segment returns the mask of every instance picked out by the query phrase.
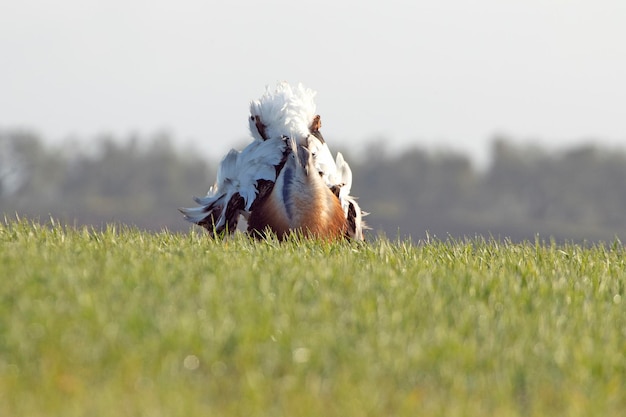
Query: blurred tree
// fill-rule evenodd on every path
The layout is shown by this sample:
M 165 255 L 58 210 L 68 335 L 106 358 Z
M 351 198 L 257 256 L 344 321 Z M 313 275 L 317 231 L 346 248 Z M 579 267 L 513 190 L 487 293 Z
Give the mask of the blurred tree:
M 176 230 L 187 230 L 189 226 L 176 211 L 177 207 L 188 203 L 192 192 L 203 193 L 208 189 L 209 164 L 194 152 L 184 154 L 175 150 L 168 136 L 160 135 L 148 140 L 132 137 L 125 141 L 120 141 L 104 136 L 92 142 L 98 150 L 86 152 L 74 151 L 70 154 L 44 147 L 37 136 L 19 134 L 5 134 L 7 142 L 20 145 L 11 148 L 11 155 L 4 154 L 3 159 L 19 160 L 24 184 L 19 190 L 15 190 L 10 198 L 3 198 L 0 204 L 0 211 L 10 215 L 15 212 L 28 216 L 45 217 L 52 215 L 70 223 L 102 225 L 106 222 L 122 222 L 149 229 L 158 229 L 166 227 Z
M 0 172 L 3 172 L 2 179 L 2 204 L 12 211 L 38 201 L 47 200 L 53 204 L 57 202 L 60 196 L 57 192 L 57 188 L 60 184 L 63 173 L 63 161 L 58 153 L 45 149 L 39 139 L 34 133 L 20 131 L 18 132 L 0 132 Z
M 419 149 L 409 149 L 393 157 L 381 158 L 373 149 L 367 151 L 365 155 L 377 155 L 375 158 L 358 161 L 353 164 L 354 178 L 354 194 L 360 196 L 362 208 L 372 213 L 367 219 L 369 224 L 379 231 L 403 237 L 410 235 L 422 237 L 425 231 L 439 232 L 452 223 L 452 218 L 477 185 L 477 177 L 468 158 L 452 154 L 443 154 L 431 155 Z
M 16 193 L 24 184 L 27 178 L 28 173 L 26 169 L 25 163 L 22 159 L 17 149 L 18 144 L 14 137 L 8 135 L 0 131 L 0 198 L 6 198 Z

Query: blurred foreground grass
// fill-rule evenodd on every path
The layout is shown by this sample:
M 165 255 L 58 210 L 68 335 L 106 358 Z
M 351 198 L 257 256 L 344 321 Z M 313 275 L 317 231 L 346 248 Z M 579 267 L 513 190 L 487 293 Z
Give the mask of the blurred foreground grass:
M 223 242 L 210 240 L 205 234 L 144 233 L 133 229 L 109 227 L 105 232 L 20 221 L 0 224 L 0 416 L 425 416 L 486 415 L 509 416 L 618 416 L 626 410 L 626 252 L 619 243 L 588 247 L 542 243 L 513 244 L 479 239 L 415 244 L 380 239 L 364 244 L 345 243 L 252 241 L 241 235 Z

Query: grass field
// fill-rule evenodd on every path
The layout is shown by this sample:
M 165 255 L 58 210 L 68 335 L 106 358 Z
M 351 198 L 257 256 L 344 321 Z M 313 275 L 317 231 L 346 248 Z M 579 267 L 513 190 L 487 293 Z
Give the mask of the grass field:
M 179 234 L 142 232 L 120 227 L 97 231 L 20 221 L 0 223 L 0 416 L 343 416 L 621 416 L 626 411 L 626 251 L 619 242 L 586 247 L 537 242 L 518 244 L 477 239 L 414 244 L 379 239 L 363 244 L 347 243 L 252 241 L 241 235 L 223 242 L 210 240 L 204 233 Z

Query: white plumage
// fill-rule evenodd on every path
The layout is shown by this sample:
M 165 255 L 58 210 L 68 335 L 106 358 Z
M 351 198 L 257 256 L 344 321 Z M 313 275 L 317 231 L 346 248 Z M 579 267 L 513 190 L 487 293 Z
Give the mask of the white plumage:
M 282 138 L 275 138 L 264 141 L 253 141 L 242 152 L 232 149 L 222 160 L 218 169 L 216 184 L 210 187 L 208 194 L 204 198 L 194 197 L 195 201 L 202 206 L 194 208 L 185 208 L 181 209 L 187 220 L 199 224 L 206 220 L 208 215 L 212 215 L 215 229 L 221 231 L 226 227 L 229 221 L 227 214 L 228 203 L 239 195 L 244 201 L 234 209 L 233 216 L 243 215 L 248 218 L 249 211 L 257 196 L 258 192 L 257 186 L 259 182 L 263 180 L 275 182 L 277 173 L 275 167 L 280 164 L 287 145 Z M 235 227 L 238 219 L 231 220 L 230 226 Z
M 248 231 L 259 235 L 267 228 L 271 229 L 281 237 L 294 230 L 312 236 L 333 238 L 343 236 L 359 240 L 363 239 L 364 224 L 361 218 L 365 215 L 350 193 L 352 182 L 352 171 L 340 152 L 334 159 L 320 132 L 321 120 L 317 114 L 314 99 L 316 93 L 300 84 L 294 87 L 286 83 L 279 83 L 273 92 L 268 88 L 260 98 L 251 102 L 249 123 L 253 141 L 241 151 L 231 150 L 222 160 L 217 175 L 217 180 L 205 198 L 194 198 L 200 207 L 180 209 L 187 220 L 206 227 L 211 233 L 233 232 L 241 214 L 249 220 Z
M 264 95 L 250 103 L 250 130 L 255 140 L 262 140 L 270 138 L 294 137 L 298 142 L 310 134 L 309 128 L 316 114 L 316 106 L 314 100 L 316 94 L 313 90 L 306 88 L 301 84 L 295 87 L 284 82 L 278 84 L 273 92 L 267 87 Z M 259 122 L 264 126 L 264 130 L 259 128 Z

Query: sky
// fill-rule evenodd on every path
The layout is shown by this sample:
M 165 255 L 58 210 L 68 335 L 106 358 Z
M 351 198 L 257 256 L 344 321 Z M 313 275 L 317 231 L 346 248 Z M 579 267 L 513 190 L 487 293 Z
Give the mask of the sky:
M 465 153 L 478 160 L 485 159 L 494 136 L 505 135 L 519 142 L 541 143 L 548 148 L 562 148 L 590 142 L 613 147 L 626 145 L 626 3 L 622 0 L 437 0 L 387 0 L 383 2 L 320 0 L 314 2 L 178 0 L 24 0 L 0 3 L 0 129 L 28 129 L 55 143 L 71 137 L 88 141 L 104 133 L 121 137 L 169 132 L 178 142 L 217 157 L 248 139 L 248 103 L 278 81 L 299 82 L 317 91 L 317 109 L 322 118 L 324 135 L 330 146 L 358 151 L 373 143 L 387 151 L 400 151 L 409 146 Z

